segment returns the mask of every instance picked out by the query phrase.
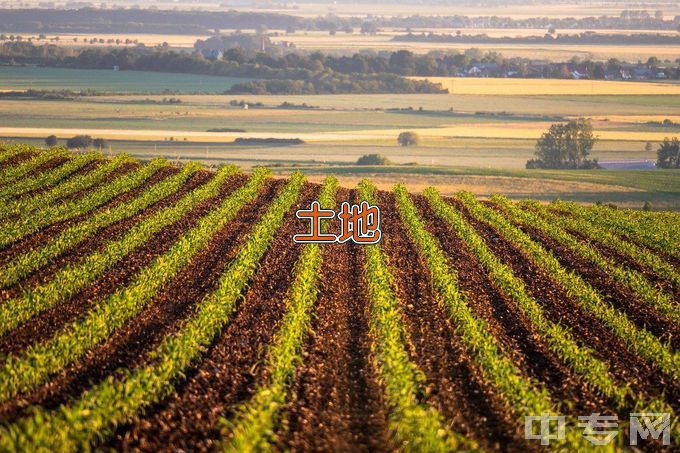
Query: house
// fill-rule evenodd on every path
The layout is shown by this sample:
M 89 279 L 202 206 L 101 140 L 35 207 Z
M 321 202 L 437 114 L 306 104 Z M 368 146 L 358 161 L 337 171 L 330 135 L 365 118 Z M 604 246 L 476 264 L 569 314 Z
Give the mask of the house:
M 221 50 L 213 49 L 202 49 L 201 52 L 204 58 L 218 60 L 223 58 L 223 53 Z
M 636 80 L 640 80 L 649 79 L 653 78 L 654 74 L 652 70 L 644 67 L 637 67 L 631 70 L 631 78 Z

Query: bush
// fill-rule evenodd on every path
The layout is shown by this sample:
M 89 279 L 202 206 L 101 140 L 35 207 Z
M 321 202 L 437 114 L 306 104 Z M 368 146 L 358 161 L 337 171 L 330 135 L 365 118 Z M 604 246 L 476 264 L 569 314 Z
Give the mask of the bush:
M 78 148 L 76 149 L 84 148 L 88 148 L 93 145 L 93 140 L 91 136 L 87 135 L 79 135 L 71 138 L 67 140 L 67 147 L 70 149 Z
M 388 165 L 392 162 L 387 158 L 379 154 L 367 154 L 369 155 L 364 155 L 359 158 L 356 163 L 358 165 Z
M 413 146 L 419 144 L 419 136 L 414 132 L 403 132 L 399 134 L 397 141 L 402 146 Z
M 58 143 L 58 139 L 56 135 L 51 135 L 47 137 L 46 136 L 45 142 L 46 146 L 51 147 L 49 148 L 55 147 Z

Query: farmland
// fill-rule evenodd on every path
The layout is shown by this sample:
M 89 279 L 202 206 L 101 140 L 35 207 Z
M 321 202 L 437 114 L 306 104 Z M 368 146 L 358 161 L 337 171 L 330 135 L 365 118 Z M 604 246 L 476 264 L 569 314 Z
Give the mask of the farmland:
M 297 171 L 282 179 L 261 166 L 247 174 L 231 164 L 211 169 L 190 161 L 176 166 L 161 157 L 142 162 L 120 153 L 117 157 L 14 145 L 0 148 L 0 451 L 116 449 L 121 450 L 362 450 L 389 451 L 512 450 L 541 451 L 540 441 L 525 438 L 524 417 L 545 414 L 566 417 L 567 434 L 549 445 L 555 449 L 581 450 L 590 446 L 578 430 L 578 416 L 596 412 L 618 416 L 618 446 L 628 445 L 630 412 L 670 413 L 672 449 L 680 442 L 677 414 L 680 409 L 680 269 L 679 214 L 668 211 L 647 212 L 564 202 L 512 201 L 498 194 L 481 200 L 468 192 L 445 193 L 434 187 L 409 192 L 401 183 L 381 190 L 368 178 L 344 188 L 333 175 L 313 180 Z M 373 245 L 293 243 L 292 236 L 309 228 L 295 213 L 315 200 L 326 210 L 364 200 L 381 208 L 382 241 Z M 664 450 L 660 441 L 649 440 L 639 443 L 644 452 Z M 339 218 L 322 223 L 325 232 L 340 231 Z M 677 182 L 671 174 L 665 184 L 670 191 Z M 640 175 L 639 185 L 653 186 Z
M 283 176 L 300 167 L 317 183 L 327 174 L 336 174 L 344 185 L 353 186 L 368 174 L 381 189 L 390 188 L 395 180 L 406 183 L 410 189 L 420 191 L 434 182 L 447 196 L 462 188 L 484 196 L 499 192 L 515 198 L 528 197 L 550 200 L 558 198 L 591 203 L 599 201 L 639 208 L 647 200 L 659 208 L 680 209 L 675 172 L 644 171 L 634 174 L 616 170 L 601 172 L 549 172 L 523 171 L 526 161 L 533 156 L 535 141 L 552 123 L 582 116 L 591 117 L 598 140 L 592 154 L 601 161 L 656 160 L 656 144 L 666 136 L 679 135 L 680 95 L 650 94 L 654 89 L 677 90 L 677 85 L 610 82 L 617 90 L 636 86 L 637 94 L 576 93 L 590 88 L 590 81 L 529 80 L 493 79 L 457 79 L 454 83 L 474 89 L 487 82 L 487 94 L 413 95 L 242 95 L 199 94 L 202 86 L 190 82 L 181 89 L 194 94 L 157 94 L 136 91 L 150 84 L 149 79 L 134 71 L 104 71 L 107 82 L 123 92 L 62 99 L 0 98 L 0 140 L 42 145 L 45 137 L 55 133 L 63 144 L 65 139 L 81 133 L 108 139 L 107 154 L 127 153 L 146 160 L 161 156 L 173 160 L 198 160 L 206 164 L 235 163 L 245 168 L 266 165 Z M 294 146 L 241 145 L 233 142 L 238 137 L 304 138 L 305 144 Z M 380 152 L 395 165 L 369 169 L 354 166 L 360 155 Z M 537 86 L 549 82 L 570 90 L 560 94 L 523 94 L 518 91 L 532 88 L 535 81 Z M 402 130 L 418 131 L 421 139 L 419 146 L 401 147 L 395 139 Z M 74 88 L 66 76 L 49 76 L 44 82 L 56 89 Z M 83 82 L 91 70 L 60 70 L 75 73 L 73 80 Z M 0 77 L 0 89 L 20 88 L 21 84 Z M 8 68 L 26 71 L 27 80 L 40 68 Z M 675 125 L 661 127 L 650 124 L 668 119 Z M 231 104 L 235 101 L 250 103 L 249 111 Z M 182 100 L 178 105 L 162 102 L 168 96 Z M 285 104 L 296 106 L 308 105 L 315 108 L 284 108 Z M 170 74 L 193 80 L 202 76 Z M 240 132 L 208 132 L 225 128 Z M 648 141 L 654 145 L 651 152 L 644 149 Z

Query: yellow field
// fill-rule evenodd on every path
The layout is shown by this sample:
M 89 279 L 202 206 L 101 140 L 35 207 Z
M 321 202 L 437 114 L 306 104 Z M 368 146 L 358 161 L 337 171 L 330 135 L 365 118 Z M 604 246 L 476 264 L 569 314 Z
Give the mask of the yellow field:
M 435 83 L 439 83 L 452 94 L 479 95 L 680 95 L 680 84 L 589 80 L 525 79 L 503 78 L 491 78 L 413 77 L 414 80 L 428 80 Z
M 394 129 L 381 129 L 308 132 L 210 132 L 179 130 L 119 129 L 14 127 L 0 127 L 0 136 L 9 137 L 44 137 L 53 133 L 61 137 L 86 134 L 109 139 L 142 140 L 165 140 L 168 136 L 180 141 L 186 140 L 194 142 L 217 142 L 228 143 L 238 137 L 263 139 L 268 138 L 299 138 L 308 142 L 369 142 L 394 141 L 400 130 Z M 486 138 L 509 139 L 537 139 L 552 123 L 546 122 L 526 123 L 455 124 L 438 127 L 414 128 L 410 129 L 424 138 Z M 613 130 L 595 131 L 600 140 L 616 141 L 661 141 L 668 136 L 668 132 L 625 131 Z

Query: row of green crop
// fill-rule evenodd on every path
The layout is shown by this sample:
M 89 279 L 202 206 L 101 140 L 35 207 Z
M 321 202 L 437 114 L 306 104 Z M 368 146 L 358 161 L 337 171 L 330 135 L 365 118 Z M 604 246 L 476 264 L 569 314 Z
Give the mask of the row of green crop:
M 11 198 L 18 197 L 29 192 L 52 186 L 92 162 L 101 158 L 101 155 L 97 153 L 89 153 L 71 157 L 63 164 L 55 168 L 28 178 L 23 178 L 0 188 L 0 199 L 4 202 Z
M 497 207 L 508 215 L 517 224 L 537 229 L 567 249 L 576 256 L 594 265 L 612 277 L 615 281 L 631 290 L 631 292 L 675 322 L 680 322 L 680 306 L 674 300 L 672 295 L 666 293 L 648 280 L 642 273 L 616 262 L 613 258 L 604 256 L 599 250 L 588 242 L 579 240 L 576 236 L 565 230 L 578 231 L 590 240 L 606 244 L 621 252 L 631 253 L 637 249 L 637 261 L 654 267 L 668 270 L 666 275 L 677 274 L 670 265 L 660 260 L 657 255 L 626 242 L 602 229 L 592 226 L 587 221 L 561 217 L 550 213 L 537 203 L 523 202 L 517 207 L 505 197 L 496 196 L 492 198 Z M 530 207 L 530 211 L 522 209 L 519 206 Z
M 33 344 L 19 355 L 8 357 L 0 368 L 0 401 L 5 401 L 44 382 L 53 374 L 58 372 L 84 355 L 103 342 L 120 327 L 139 313 L 154 297 L 159 290 L 182 270 L 199 251 L 207 245 L 215 233 L 236 217 L 241 207 L 255 199 L 270 173 L 266 170 L 257 170 L 246 185 L 224 200 L 221 205 L 200 219 L 197 225 L 176 241 L 167 252 L 157 257 L 134 277 L 131 283 L 95 304 L 94 308 L 81 319 L 64 328 L 48 341 Z
M 286 302 L 288 309 L 281 322 L 272 344 L 268 348 L 265 367 L 270 371 L 267 383 L 258 388 L 252 398 L 236 410 L 237 415 L 234 420 L 229 421 L 222 419 L 221 423 L 228 433 L 223 446 L 225 450 L 238 451 L 259 451 L 267 449 L 287 398 L 289 385 L 294 376 L 297 366 L 301 363 L 304 343 L 310 329 L 313 308 L 319 291 L 318 282 L 322 261 L 322 249 L 320 244 L 306 244 L 295 266 L 295 279 L 288 291 Z M 319 201 L 322 209 L 333 209 L 335 205 L 335 194 L 337 190 L 337 179 L 328 176 L 324 181 Z
M 66 229 L 51 238 L 44 244 L 13 257 L 8 263 L 0 267 L 0 287 L 7 287 L 19 281 L 30 273 L 46 265 L 53 259 L 68 250 L 73 248 L 86 239 L 92 236 L 101 229 L 120 221 L 131 217 L 157 202 L 177 192 L 184 184 L 190 176 L 200 169 L 200 165 L 195 163 L 188 163 L 180 172 L 153 185 L 131 201 L 117 205 L 109 210 L 102 210 Z M 0 333 L 4 330 L 0 327 Z
M 410 339 L 403 321 L 398 299 L 395 290 L 395 282 L 385 254 L 380 244 L 365 246 L 366 254 L 364 268 L 364 277 L 371 303 L 370 314 L 370 331 L 373 338 L 372 349 L 375 355 L 375 363 L 379 378 L 384 387 L 385 397 L 389 410 L 390 427 L 404 450 L 411 451 L 449 451 L 461 449 L 473 449 L 477 446 L 462 435 L 449 429 L 440 413 L 434 408 L 420 401 L 419 395 L 423 395 L 424 374 L 410 359 L 407 350 Z M 367 180 L 360 182 L 360 198 L 372 205 L 376 204 L 375 189 Z
M 218 288 L 203 299 L 196 308 L 195 314 L 184 323 L 178 333 L 168 336 L 148 357 L 148 364 L 116 378 L 110 377 L 82 394 L 79 398 L 52 411 L 36 409 L 34 414 L 2 429 L 4 434 L 0 436 L 0 451 L 78 451 L 89 450 L 92 444 L 105 439 L 115 427 L 130 420 L 145 408 L 159 401 L 173 391 L 174 384 L 185 376 L 187 370 L 204 352 L 228 323 L 243 293 L 256 271 L 263 255 L 269 249 L 275 233 L 281 226 L 285 213 L 291 209 L 296 201 L 305 179 L 300 173 L 296 173 L 246 238 L 236 257 L 229 263 L 219 279 Z M 259 172 L 256 179 L 266 173 Z
M 41 166 L 55 159 L 69 157 L 67 150 L 55 148 L 47 151 L 40 152 L 31 158 L 21 162 L 17 165 L 7 166 L 0 168 L 0 186 L 3 185 L 9 184 L 37 169 Z
M 442 199 L 436 189 L 428 188 L 425 194 L 436 214 L 446 222 L 457 236 L 463 240 L 488 273 L 492 280 L 503 293 L 515 304 L 531 323 L 532 331 L 549 347 L 551 351 L 594 391 L 612 402 L 618 410 L 635 408 L 639 412 L 658 412 L 673 413 L 672 409 L 661 400 L 647 402 L 633 392 L 627 384 L 621 384 L 611 375 L 608 364 L 595 357 L 594 351 L 578 343 L 569 328 L 549 320 L 540 304 L 528 292 L 523 280 L 518 276 L 493 253 L 483 238 L 463 217 L 460 213 Z M 408 204 L 407 195 L 400 193 L 404 204 Z M 409 212 L 414 208 L 408 206 Z
M 22 154 L 35 152 L 35 148 L 28 145 L 11 145 L 10 146 L 4 145 L 0 145 L 0 164 L 1 166 L 4 162 Z
M 561 226 L 560 230 L 564 229 L 584 235 L 587 239 L 607 246 L 628 258 L 640 264 L 675 285 L 676 288 L 680 288 L 680 274 L 675 267 L 662 259 L 656 254 L 631 242 L 622 239 L 608 229 L 594 225 L 589 222 L 579 218 L 569 217 L 562 217 L 551 212 L 538 202 L 526 200 L 519 205 L 540 215 L 541 219 L 536 216 L 529 215 L 530 220 L 535 220 L 545 226 L 550 226 L 551 231 L 557 226 Z M 640 274 L 635 276 L 624 277 L 624 279 L 638 280 L 646 278 Z M 511 206 L 508 202 L 504 206 Z M 503 201 L 502 197 L 496 198 Z
M 45 227 L 86 214 L 108 202 L 115 197 L 140 186 L 159 170 L 168 164 L 164 159 L 154 159 L 146 165 L 142 166 L 129 174 L 120 177 L 109 183 L 104 185 L 76 200 L 51 205 L 30 213 L 17 220 L 6 220 L 0 224 L 0 248 L 4 248 L 13 243 Z
M 73 194 L 77 192 L 86 190 L 99 183 L 116 170 L 126 163 L 132 162 L 132 159 L 125 155 L 120 155 L 110 160 L 103 163 L 95 169 L 84 174 L 77 175 L 64 181 L 57 185 L 41 193 L 19 199 L 8 200 L 4 203 L 0 204 L 0 219 L 5 219 L 14 216 L 27 216 L 34 211 L 51 205 L 58 200 Z
M 5 301 L 0 307 L 0 333 L 4 334 L 37 314 L 53 307 L 72 296 L 94 281 L 135 250 L 144 245 L 153 235 L 176 222 L 186 215 L 201 202 L 217 196 L 225 181 L 238 171 L 235 166 L 227 166 L 219 170 L 211 181 L 201 187 L 194 189 L 173 205 L 166 207 L 137 223 L 120 239 L 108 241 L 101 250 L 96 251 L 81 260 L 58 270 L 49 281 L 34 288 L 25 290 L 21 296 Z M 11 272 L 1 274 L 8 280 L 11 276 Z M 60 246 L 54 245 L 55 251 Z
M 566 270 L 553 255 L 542 246 L 496 211 L 483 205 L 470 193 L 456 194 L 456 199 L 463 204 L 474 218 L 489 225 L 511 243 L 526 254 L 538 267 L 542 268 L 563 291 L 569 297 L 586 311 L 598 319 L 633 352 L 656 364 L 661 370 L 675 379 L 680 379 L 680 356 L 646 330 L 637 327 L 623 314 L 603 299 L 599 293 L 575 272 Z
M 411 240 L 416 244 L 430 271 L 433 285 L 450 316 L 454 327 L 464 344 L 472 353 L 475 361 L 485 379 L 489 381 L 503 398 L 511 411 L 519 417 L 534 416 L 544 414 L 557 414 L 559 410 L 551 400 L 547 391 L 538 383 L 523 374 L 503 352 L 483 319 L 476 316 L 466 301 L 467 297 L 460 289 L 456 273 L 448 264 L 446 255 L 434 236 L 427 231 L 406 189 L 402 186 L 396 186 L 395 191 L 399 213 Z M 570 429 L 562 440 L 555 444 L 558 448 L 573 450 L 588 448 L 588 444 L 577 431 Z
M 651 249 L 659 252 L 663 252 L 680 259 L 680 240 L 675 233 L 680 226 L 673 228 L 667 220 L 661 222 L 651 219 L 642 219 L 635 215 L 634 211 L 613 209 L 608 207 L 586 207 L 573 202 L 555 201 L 549 207 L 550 211 L 558 214 L 575 216 L 573 217 L 587 221 L 598 227 L 605 228 L 623 238 L 634 241 Z M 678 217 L 676 213 L 672 216 Z

